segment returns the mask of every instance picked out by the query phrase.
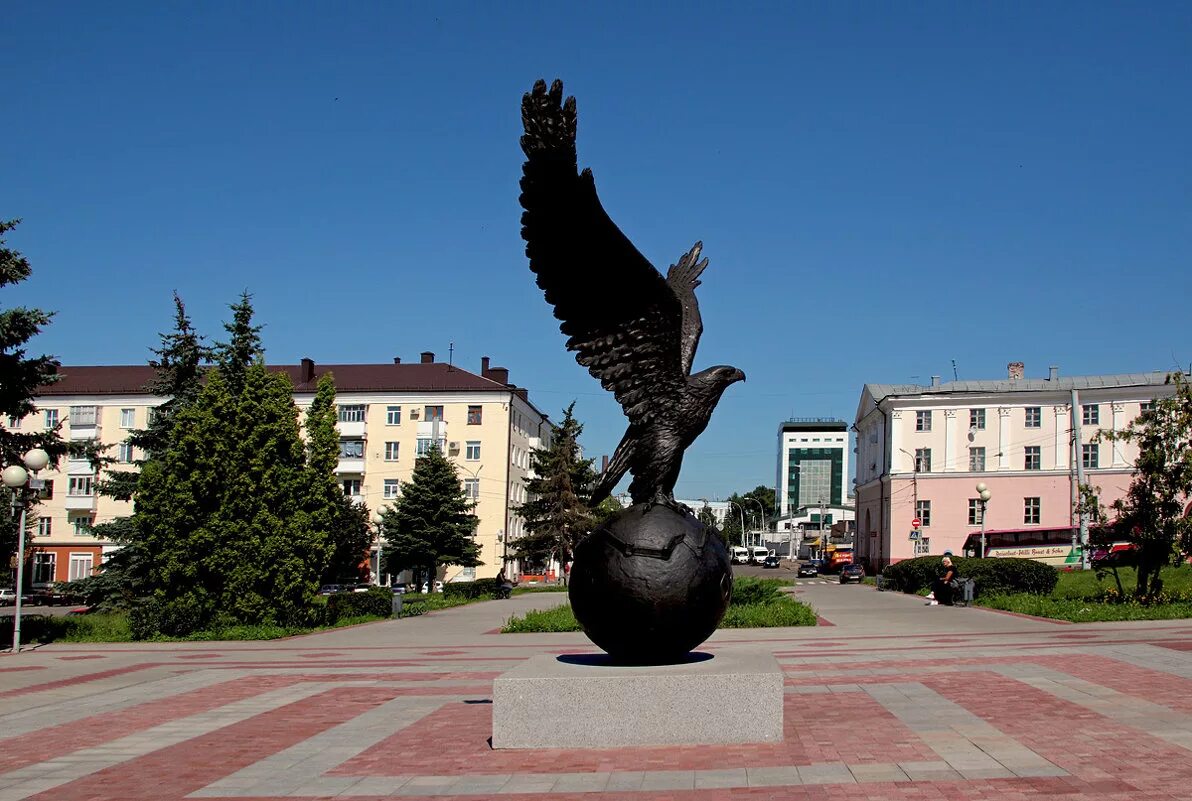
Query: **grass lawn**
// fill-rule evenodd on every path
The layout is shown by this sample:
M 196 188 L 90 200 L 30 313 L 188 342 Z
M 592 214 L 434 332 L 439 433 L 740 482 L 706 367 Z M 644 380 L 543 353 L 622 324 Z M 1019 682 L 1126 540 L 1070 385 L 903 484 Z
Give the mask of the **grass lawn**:
M 1106 602 L 1102 594 L 1118 589 L 1113 577 L 1108 573 L 1099 581 L 1095 571 L 1060 572 L 1057 584 L 1051 594 L 1045 596 L 1022 593 L 978 598 L 977 604 L 990 608 L 1074 622 L 1093 622 L 1192 618 L 1192 566 L 1183 565 L 1176 567 L 1164 567 L 1161 573 L 1165 594 L 1175 596 L 1173 601 L 1143 605 L 1132 601 Z M 1128 600 L 1136 585 L 1136 571 L 1132 568 L 1119 568 L 1118 573 Z
M 817 622 L 815 611 L 809 606 L 781 592 L 779 587 L 790 582 L 777 579 L 761 579 L 744 577 L 734 580 L 733 599 L 718 628 L 749 628 L 803 626 L 814 626 Z M 545 610 L 527 612 L 524 616 L 512 616 L 502 629 L 502 633 L 569 632 L 582 630 L 567 603 Z

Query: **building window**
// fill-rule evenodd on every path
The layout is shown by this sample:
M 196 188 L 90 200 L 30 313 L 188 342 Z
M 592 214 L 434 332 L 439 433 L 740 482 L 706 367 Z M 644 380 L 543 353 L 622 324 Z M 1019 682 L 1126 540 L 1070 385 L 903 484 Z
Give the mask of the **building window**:
M 387 411 L 386 424 L 390 426 L 401 425 L 401 406 L 388 406 Z
M 384 479 L 383 484 L 383 499 L 395 499 L 399 497 L 400 493 L 400 481 L 397 479 Z
M 356 405 L 342 405 L 338 406 L 338 421 L 345 423 L 356 423 L 365 422 L 366 410 L 366 406 L 358 404 Z
M 399 461 L 399 442 L 385 442 L 385 461 Z
M 920 521 L 920 525 L 925 528 L 931 526 L 931 502 L 928 500 L 918 500 L 915 506 L 916 512 L 916 516 Z
M 50 537 L 52 533 L 52 518 L 48 517 L 39 517 L 38 524 L 37 536 L 44 537 Z
M 969 470 L 975 472 L 983 472 L 986 468 L 986 449 L 983 447 L 970 447 L 970 461 Z
M 467 411 L 467 425 L 480 425 L 482 422 L 482 406 L 478 405 L 469 405 Z
M 364 441 L 359 439 L 340 439 L 340 459 L 360 459 L 364 457 Z
M 94 522 L 93 516 L 80 516 L 72 519 L 75 536 L 86 536 L 91 534 L 90 529 Z
M 1140 415 L 1146 414 L 1152 411 L 1154 407 L 1154 401 L 1145 401 L 1140 403 Z M 12 419 L 10 417 L 10 425 Z M 18 422 L 18 428 L 19 426 L 19 420 Z
M 915 452 L 915 472 L 931 472 L 931 448 L 918 448 Z
M 1024 524 L 1039 524 L 1041 520 L 1041 499 L 1038 497 L 1026 497 L 1024 500 Z
M 441 438 L 436 442 L 432 437 L 419 437 L 416 442 L 416 456 L 423 456 L 430 452 L 432 446 L 436 446 L 440 452 L 446 451 L 446 438 Z
M 464 493 L 468 499 L 475 501 L 479 499 L 479 480 L 475 478 L 467 478 L 463 480 Z
M 970 429 L 983 430 L 986 428 L 986 409 L 970 409 Z
M 43 487 L 38 494 L 38 498 L 42 500 L 49 500 L 53 498 L 54 482 L 52 479 L 43 481 Z
M 360 496 L 362 492 L 362 479 L 343 479 L 342 484 L 345 495 L 352 497 Z
M 71 425 L 77 427 L 92 427 L 97 425 L 97 407 L 93 406 L 72 406 L 70 409 L 70 417 Z
M 59 413 L 57 409 L 46 409 L 44 412 L 44 428 L 47 430 L 51 430 L 57 427 L 59 423 Z
M 134 463 L 135 459 L 134 454 L 134 446 L 129 443 L 120 443 L 118 451 L 118 462 L 128 464 Z
M 1099 425 L 1099 405 L 1095 404 L 1086 404 L 1082 406 L 1082 425 Z
M 1025 452 L 1025 460 L 1024 469 L 1029 470 L 1041 470 L 1041 446 L 1026 446 L 1024 450 Z
M 1041 407 L 1025 407 L 1025 428 L 1041 428 Z
M 83 497 L 93 495 L 94 485 L 94 476 L 73 476 L 69 478 L 68 491 L 68 496 Z
M 135 408 L 121 408 L 120 427 L 126 429 L 132 429 L 135 425 Z
M 481 445 L 479 441 L 467 441 L 466 446 L 465 457 L 467 461 L 476 461 L 480 459 L 480 449 Z
M 1086 469 L 1097 469 L 1099 466 L 1099 444 L 1093 443 L 1091 444 L 1082 444 L 1082 466 Z
M 932 430 L 932 413 L 929 409 L 925 411 L 916 411 L 916 432 L 928 432 Z
M 56 554 L 43 552 L 34 553 L 32 583 L 41 585 L 53 583 L 55 579 L 56 567 Z
M 424 421 L 429 422 L 439 422 L 443 421 L 444 417 L 443 413 L 444 407 L 440 405 L 432 406 L 429 405 L 424 407 Z
M 21 418 L 11 415 L 7 417 L 8 422 L 7 427 L 11 430 L 19 430 L 21 427 Z
M 91 575 L 93 566 L 93 555 L 89 553 L 83 554 L 73 553 L 69 555 L 69 570 L 68 581 L 74 581 L 85 578 Z
M 970 498 L 968 501 L 968 525 L 980 525 L 982 522 L 983 512 L 981 502 L 979 498 Z

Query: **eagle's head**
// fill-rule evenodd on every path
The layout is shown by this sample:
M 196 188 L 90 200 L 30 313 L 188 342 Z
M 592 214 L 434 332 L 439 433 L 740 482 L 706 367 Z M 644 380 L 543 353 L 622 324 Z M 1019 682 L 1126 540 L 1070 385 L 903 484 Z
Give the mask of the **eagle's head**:
M 706 391 L 713 397 L 717 398 L 732 384 L 746 379 L 745 374 L 740 369 L 726 365 L 718 365 L 699 372 L 692 377 L 700 387 Z

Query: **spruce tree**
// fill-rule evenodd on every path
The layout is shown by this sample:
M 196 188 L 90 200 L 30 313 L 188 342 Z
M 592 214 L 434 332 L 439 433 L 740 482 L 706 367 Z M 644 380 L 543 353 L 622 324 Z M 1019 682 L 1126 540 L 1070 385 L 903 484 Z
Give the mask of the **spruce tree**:
M 354 503 L 343 491 L 335 473 L 339 455 L 339 440 L 335 387 L 332 373 L 325 373 L 318 381 L 315 397 L 306 417 L 305 428 L 309 466 L 312 473 L 310 487 L 315 529 L 326 533 L 331 554 L 322 578 L 325 583 L 358 581 L 371 540 L 367 507 L 362 503 Z
M 717 520 L 714 512 L 708 503 L 705 501 L 698 514 L 698 519 L 701 523 L 710 528 L 717 528 Z
M 454 465 L 444 457 L 437 447 L 432 447 L 427 454 L 417 459 L 411 481 L 403 485 L 401 498 L 382 512 L 382 523 L 386 541 L 383 551 L 384 571 L 394 575 L 408 569 L 422 574 L 421 579 L 433 586 L 438 567 L 448 564 L 470 567 L 480 566 L 479 549 L 473 536 L 479 519 L 472 513 L 474 505 L 466 496 Z
M 525 534 L 513 542 L 512 550 L 518 557 L 534 563 L 542 563 L 556 557 L 560 563 L 568 562 L 576 544 L 592 530 L 595 519 L 587 504 L 596 475 L 591 460 L 581 458 L 578 438 L 584 428 L 573 416 L 574 402 L 565 409 L 562 421 L 553 429 L 550 448 L 534 450 L 531 455 L 531 467 L 537 477 L 526 482 L 529 500 L 513 510 L 525 520 Z
M 251 295 L 244 291 L 239 302 L 230 306 L 233 313 L 233 320 L 223 325 L 229 336 L 229 341 L 218 343 L 215 353 L 216 360 L 233 395 L 238 395 L 244 385 L 244 378 L 249 366 L 259 359 L 263 352 L 260 335 L 261 325 L 251 325 L 254 313 L 251 301 Z
M 26 357 L 25 344 L 51 321 L 52 313 L 34 308 L 17 307 L 0 311 L 0 466 L 20 464 L 23 456 L 30 449 L 40 447 L 49 453 L 54 463 L 67 452 L 67 445 L 60 437 L 58 428 L 49 431 L 30 425 L 28 430 L 15 429 L 9 425 L 10 419 L 19 420 L 33 412 L 35 393 L 39 387 L 56 381 L 58 362 L 50 356 Z M 22 254 L 5 246 L 4 235 L 18 224 L 20 220 L 0 221 L 0 288 L 25 281 L 31 274 L 30 264 Z M 7 489 L 0 487 L 0 557 L 5 565 L 17 549 L 17 520 L 11 516 L 12 496 Z M 36 515 L 29 515 L 29 519 L 36 519 Z

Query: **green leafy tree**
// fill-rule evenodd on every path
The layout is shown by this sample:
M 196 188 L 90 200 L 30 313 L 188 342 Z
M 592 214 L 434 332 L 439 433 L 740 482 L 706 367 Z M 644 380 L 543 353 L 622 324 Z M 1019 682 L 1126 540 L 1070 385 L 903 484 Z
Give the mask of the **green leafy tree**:
M 593 520 L 592 525 L 592 529 L 594 530 L 605 524 L 615 515 L 624 510 L 623 504 L 615 497 L 611 495 L 604 499 L 592 509 Z
M 1137 547 L 1137 576 L 1136 595 L 1142 598 L 1152 597 L 1161 591 L 1160 569 L 1180 553 L 1192 553 L 1192 521 L 1184 513 L 1184 506 L 1192 495 L 1192 387 L 1183 373 L 1173 373 L 1167 379 L 1176 389 L 1172 396 L 1155 400 L 1151 408 L 1120 431 L 1102 431 L 1098 436 L 1103 439 L 1135 442 L 1139 448 L 1133 479 L 1124 497 L 1111 504 L 1118 517 L 1113 524 L 1119 533 L 1129 538 Z
M 238 395 L 244 384 L 244 377 L 249 367 L 259 359 L 263 352 L 260 335 L 262 326 L 252 324 L 254 313 L 250 293 L 243 291 L 240 301 L 230 306 L 233 313 L 233 320 L 223 326 L 229 335 L 229 341 L 216 344 L 215 358 L 233 395 Z
M 0 466 L 20 464 L 23 456 L 29 449 L 41 447 L 49 453 L 53 462 L 57 462 L 67 451 L 67 445 L 59 435 L 59 429 L 23 431 L 8 426 L 9 418 L 18 420 L 34 412 L 34 398 L 38 387 L 55 382 L 58 363 L 53 357 L 45 355 L 29 357 L 26 353 L 25 345 L 51 321 L 52 313 L 34 308 L 16 307 L 0 311 Z M 20 220 L 0 221 L 0 288 L 26 281 L 32 272 L 29 262 L 22 254 L 5 246 L 4 235 L 18 224 Z M 18 521 L 12 517 L 12 494 L 0 486 L 0 555 L 5 565 L 16 551 Z
M 439 566 L 452 565 L 471 567 L 480 565 L 479 548 L 473 536 L 479 521 L 473 513 L 474 504 L 466 497 L 454 465 L 444 457 L 436 446 L 416 460 L 411 480 L 403 485 L 400 499 L 382 511 L 382 525 L 385 537 L 383 552 L 384 571 L 389 574 L 397 574 L 408 569 L 415 571 L 417 581 L 434 582 Z
M 718 525 L 715 513 L 706 501 L 702 506 L 697 516 L 698 520 L 707 527 L 714 528 L 718 528 Z
M 747 531 L 751 532 L 766 528 L 775 515 L 775 489 L 759 485 L 746 493 L 735 493 L 728 498 L 730 505 L 722 530 L 722 534 L 729 545 L 740 545 L 745 541 L 741 527 L 741 518 L 742 512 Z M 763 507 L 759 511 L 758 502 Z
M 305 427 L 309 465 L 313 474 L 310 487 L 315 528 L 326 533 L 331 554 L 322 578 L 324 582 L 333 583 L 359 580 L 371 540 L 367 507 L 362 503 L 354 503 L 343 491 L 336 475 L 339 453 L 335 384 L 331 373 L 325 373 L 318 381 L 315 397 L 306 417 Z
M 512 551 L 521 559 L 537 564 L 546 563 L 556 558 L 562 563 L 568 562 L 576 544 L 592 530 L 595 520 L 588 503 L 596 476 L 591 460 L 582 458 L 578 438 L 584 428 L 573 415 L 574 402 L 564 410 L 562 421 L 553 428 L 550 446 L 544 449 L 535 449 L 531 455 L 531 468 L 537 477 L 525 482 L 529 501 L 513 509 L 525 522 L 525 533 L 512 543 Z

